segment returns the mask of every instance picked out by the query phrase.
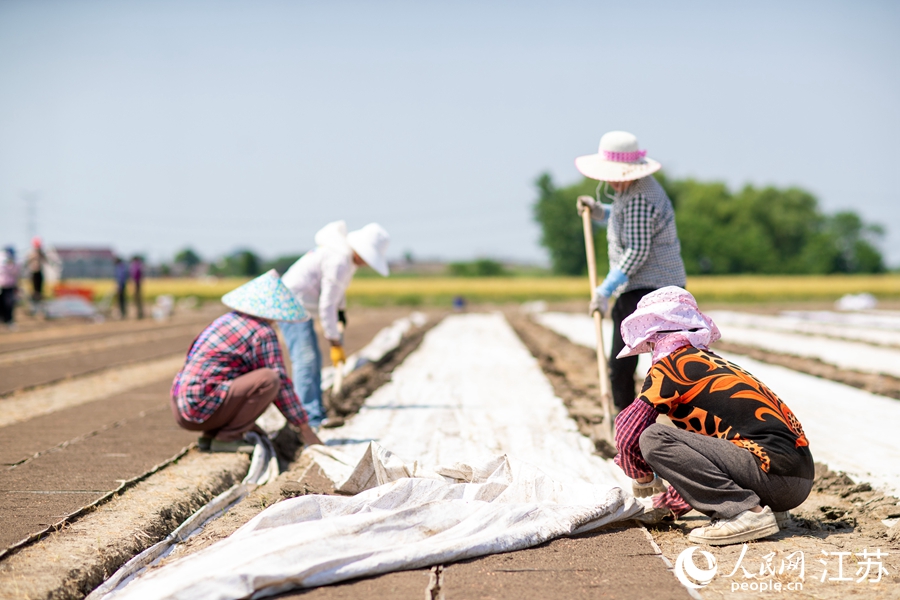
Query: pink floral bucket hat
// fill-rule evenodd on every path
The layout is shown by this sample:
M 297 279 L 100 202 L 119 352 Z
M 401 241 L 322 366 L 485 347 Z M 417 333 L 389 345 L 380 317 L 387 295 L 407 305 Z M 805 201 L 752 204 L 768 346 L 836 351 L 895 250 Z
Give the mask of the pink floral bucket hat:
M 234 310 L 257 317 L 281 321 L 305 321 L 310 318 L 303 307 L 281 280 L 276 271 L 272 270 L 229 292 L 222 297 L 222 301 L 225 305 Z
M 689 345 L 703 349 L 708 349 L 709 345 L 722 337 L 719 330 L 713 321 L 701 312 L 692 294 L 682 288 L 675 286 L 666 286 L 646 295 L 639 302 L 635 311 L 621 323 L 621 331 L 625 347 L 616 358 L 621 358 L 647 352 L 653 352 L 652 359 L 654 363 L 682 347 Z

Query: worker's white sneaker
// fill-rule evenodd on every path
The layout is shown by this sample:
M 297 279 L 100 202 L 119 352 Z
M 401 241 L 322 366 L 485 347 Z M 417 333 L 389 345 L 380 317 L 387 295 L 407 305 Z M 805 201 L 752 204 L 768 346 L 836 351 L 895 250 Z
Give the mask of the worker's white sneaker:
M 705 543 L 711 545 L 724 545 L 747 542 L 778 533 L 779 528 L 774 515 L 769 507 L 764 507 L 762 511 L 758 513 L 747 510 L 730 519 L 714 520 L 707 526 L 693 530 L 689 535 L 689 541 L 696 543 Z
M 791 515 L 789 511 L 779 511 L 773 513 L 775 517 L 779 529 L 786 529 L 792 525 L 792 520 Z

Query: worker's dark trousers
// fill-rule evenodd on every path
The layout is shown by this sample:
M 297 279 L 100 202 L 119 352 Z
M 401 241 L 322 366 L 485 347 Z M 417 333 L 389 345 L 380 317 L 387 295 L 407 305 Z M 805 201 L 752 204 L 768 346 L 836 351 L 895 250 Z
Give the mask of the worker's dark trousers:
M 137 318 L 142 320 L 143 316 L 142 286 L 140 281 L 136 280 L 134 284 L 134 301 L 137 311 Z
M 638 362 L 638 356 L 632 356 L 619 359 L 615 358 L 625 345 L 621 333 L 621 323 L 636 310 L 637 305 L 641 298 L 654 290 L 654 288 L 645 288 L 628 291 L 620 295 L 613 306 L 611 313 L 613 324 L 613 334 L 611 355 L 608 362 L 612 395 L 616 409 L 620 411 L 627 407 L 636 398 L 636 389 L 634 377 Z
M 642 433 L 639 441 L 643 457 L 658 475 L 664 479 L 695 509 L 713 518 L 728 519 L 759 505 L 768 506 L 775 512 L 786 511 L 799 506 L 808 496 L 813 485 L 814 467 L 811 456 L 797 476 L 771 475 L 761 469 L 757 460 L 748 450 L 739 447 L 729 441 L 654 423 Z
M 34 303 L 38 303 L 42 301 L 42 297 L 44 277 L 42 271 L 36 271 L 31 274 L 32 288 L 33 292 L 32 296 L 32 300 Z
M 181 415 L 175 399 L 170 400 L 172 411 L 179 426 L 190 431 L 203 431 L 210 437 L 223 441 L 233 441 L 242 439 L 245 433 L 255 429 L 255 421 L 275 399 L 281 388 L 281 381 L 277 370 L 266 368 L 261 368 L 231 380 L 224 399 L 221 404 L 205 422 L 197 423 L 187 420 Z
M 13 323 L 17 288 L 13 287 L 3 288 L 0 291 L 0 322 L 7 324 Z
M 117 301 L 120 313 L 121 318 L 124 319 L 127 317 L 127 302 L 126 289 L 124 285 L 120 285 L 117 290 Z

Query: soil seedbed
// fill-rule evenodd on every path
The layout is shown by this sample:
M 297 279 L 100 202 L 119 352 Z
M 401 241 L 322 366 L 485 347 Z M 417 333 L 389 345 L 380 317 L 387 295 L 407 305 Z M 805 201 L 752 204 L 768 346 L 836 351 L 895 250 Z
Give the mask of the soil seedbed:
M 88 510 L 78 519 L 50 533 L 41 542 L 24 548 L 0 562 L 0 596 L 6 598 L 70 600 L 82 598 L 133 556 L 162 539 L 185 519 L 214 497 L 240 480 L 246 472 L 250 461 L 245 455 L 227 454 L 208 455 L 192 450 L 177 462 L 101 505 Z

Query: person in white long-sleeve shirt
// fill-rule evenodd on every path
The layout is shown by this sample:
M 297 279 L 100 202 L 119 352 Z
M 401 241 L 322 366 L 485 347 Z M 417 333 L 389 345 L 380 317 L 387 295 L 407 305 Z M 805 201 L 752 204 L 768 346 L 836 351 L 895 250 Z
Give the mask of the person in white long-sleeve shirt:
M 346 304 L 346 291 L 358 266 L 368 265 L 384 277 L 389 274 L 386 252 L 390 235 L 375 222 L 348 234 L 345 221 L 337 221 L 328 224 L 315 234 L 316 247 L 304 255 L 289 268 L 282 279 L 310 315 L 318 314 L 324 335 L 331 345 L 331 361 L 336 365 L 346 360 L 341 331 L 338 324 Z M 312 427 L 319 427 L 326 416 L 322 400 L 321 383 L 322 360 L 312 320 L 304 322 L 283 322 L 279 323 L 290 353 L 294 386 Z

